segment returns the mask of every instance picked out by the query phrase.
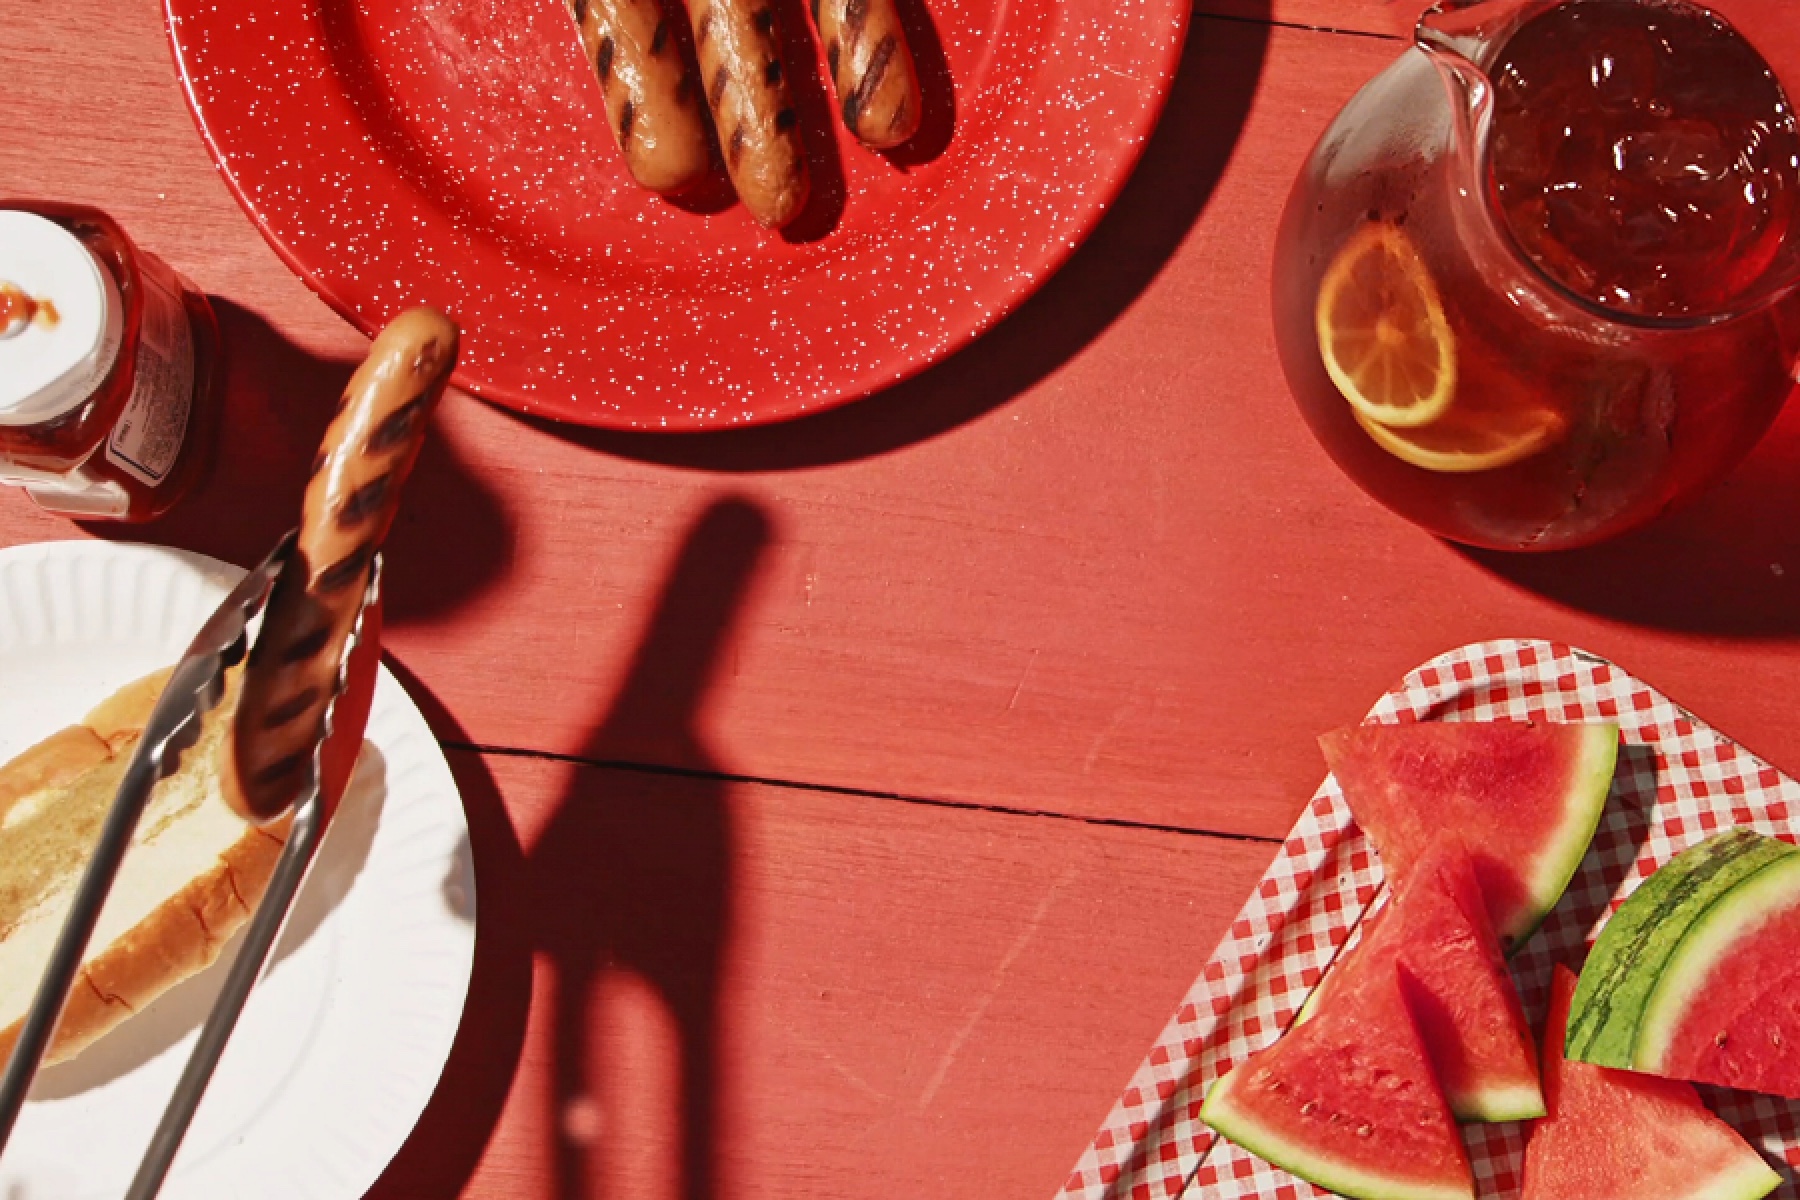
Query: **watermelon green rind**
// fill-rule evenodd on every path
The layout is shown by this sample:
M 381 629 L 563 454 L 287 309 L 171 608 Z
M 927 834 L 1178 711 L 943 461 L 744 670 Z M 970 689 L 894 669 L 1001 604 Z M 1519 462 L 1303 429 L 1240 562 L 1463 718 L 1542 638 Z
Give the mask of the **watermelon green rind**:
M 1572 1005 L 1565 1050 L 1569 1058 L 1614 1068 L 1630 1068 L 1644 1011 L 1653 989 L 1690 928 L 1724 895 L 1771 864 L 1800 853 L 1793 845 L 1740 828 L 1721 833 L 1683 852 L 1641 883 L 1605 926 L 1585 966 Z
M 1230 1072 L 1211 1087 L 1201 1110 L 1201 1121 L 1239 1147 L 1323 1189 L 1354 1200 L 1471 1200 L 1467 1188 L 1401 1181 L 1276 1138 L 1233 1105 L 1233 1083 L 1245 1074 L 1242 1067 Z
M 1781 1185 L 1782 1177 L 1765 1162 L 1747 1160 L 1732 1171 L 1721 1175 L 1699 1190 L 1689 1193 L 1690 1200 L 1760 1200 Z
M 1800 853 L 1789 853 L 1745 879 L 1709 906 L 1690 926 L 1663 969 L 1644 1006 L 1632 1058 L 1632 1068 L 1660 1074 L 1674 1033 L 1681 1027 L 1693 999 L 1705 996 L 1705 982 L 1743 936 L 1750 935 L 1769 916 L 1800 903 Z
M 1477 1096 L 1465 1100 L 1456 1113 L 1458 1120 L 1469 1123 L 1499 1123 L 1537 1119 L 1545 1116 L 1546 1108 L 1541 1089 L 1522 1086 L 1504 1088 L 1494 1087 L 1486 1089 Z
M 1550 839 L 1531 879 L 1532 908 L 1518 928 L 1496 930 L 1504 943 L 1515 950 L 1527 942 L 1560 899 L 1588 851 L 1601 819 L 1616 770 L 1620 731 L 1616 724 L 1583 724 L 1581 751 L 1571 776 L 1564 819 L 1555 836 Z

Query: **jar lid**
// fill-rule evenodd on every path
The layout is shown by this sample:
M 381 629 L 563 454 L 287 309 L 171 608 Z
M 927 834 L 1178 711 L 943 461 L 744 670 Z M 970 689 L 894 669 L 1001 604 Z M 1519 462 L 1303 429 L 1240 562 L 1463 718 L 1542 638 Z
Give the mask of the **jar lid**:
M 55 418 L 80 404 L 101 384 L 118 354 L 122 324 L 122 307 L 116 284 L 108 271 L 74 234 L 44 217 L 25 211 L 0 210 L 0 425 L 31 425 Z

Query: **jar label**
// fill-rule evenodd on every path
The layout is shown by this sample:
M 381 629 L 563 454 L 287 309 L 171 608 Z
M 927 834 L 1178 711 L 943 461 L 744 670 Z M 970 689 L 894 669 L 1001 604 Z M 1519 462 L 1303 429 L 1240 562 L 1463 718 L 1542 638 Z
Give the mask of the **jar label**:
M 143 309 L 132 394 L 107 441 L 107 460 L 144 484 L 153 488 L 165 480 L 177 461 L 186 432 L 194 385 L 194 348 L 190 320 L 181 299 L 148 271 L 141 273 Z

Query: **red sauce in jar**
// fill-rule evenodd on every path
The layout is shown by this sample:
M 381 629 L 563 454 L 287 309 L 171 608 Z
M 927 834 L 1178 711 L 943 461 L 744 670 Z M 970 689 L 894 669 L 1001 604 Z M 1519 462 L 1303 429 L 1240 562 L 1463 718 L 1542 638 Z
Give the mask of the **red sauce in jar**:
M 8 336 L 27 325 L 33 324 L 47 328 L 54 328 L 61 318 L 52 300 L 33 297 L 12 283 L 0 279 L 0 337 Z

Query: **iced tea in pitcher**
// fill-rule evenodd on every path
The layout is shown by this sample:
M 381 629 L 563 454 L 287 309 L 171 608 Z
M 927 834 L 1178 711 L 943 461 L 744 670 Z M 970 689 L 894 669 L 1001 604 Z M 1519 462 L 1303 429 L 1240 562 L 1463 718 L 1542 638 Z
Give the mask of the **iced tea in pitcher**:
M 1591 542 L 1639 524 L 1722 473 L 1763 433 L 1794 386 L 1800 340 L 1800 132 L 1780 75 L 1753 37 L 1729 18 L 1778 17 L 1773 5 L 1699 6 L 1680 0 L 1482 0 L 1437 6 L 1420 21 L 1419 46 L 1362 91 L 1326 134 L 1288 204 L 1277 248 L 1273 297 L 1283 364 L 1306 418 L 1329 452 L 1369 492 L 1404 515 L 1453 540 L 1506 549 L 1552 549 Z M 1800 69 L 1799 18 L 1766 26 L 1775 60 Z

